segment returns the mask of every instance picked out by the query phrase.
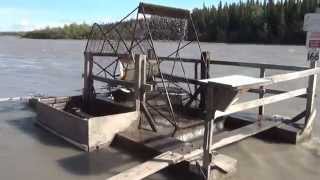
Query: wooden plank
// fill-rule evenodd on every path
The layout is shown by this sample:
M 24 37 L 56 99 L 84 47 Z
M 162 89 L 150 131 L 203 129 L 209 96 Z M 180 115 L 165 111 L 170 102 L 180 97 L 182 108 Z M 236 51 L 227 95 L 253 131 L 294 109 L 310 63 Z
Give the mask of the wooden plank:
M 140 3 L 138 12 L 141 13 L 145 14 L 161 16 L 168 17 L 176 18 L 180 18 L 184 19 L 189 18 L 190 14 L 190 11 L 188 10 L 176 8 L 163 6 L 151 4 L 144 3 Z
M 134 74 L 135 78 L 134 86 L 136 106 L 136 111 L 140 112 L 140 108 L 141 104 L 143 91 L 141 87 L 142 85 L 142 75 L 143 77 L 142 73 L 143 69 L 142 65 L 145 64 L 142 62 L 146 60 L 146 56 L 141 56 L 143 55 L 136 54 L 134 58 L 135 60 L 135 72 Z M 126 82 L 128 81 L 123 81 Z
M 194 63 L 194 79 L 198 79 L 198 63 Z M 194 91 L 196 91 L 198 87 L 197 85 L 194 85 Z
M 229 173 L 234 172 L 236 170 L 237 160 L 228 156 L 222 154 L 218 154 L 218 155 L 214 157 L 213 162 L 213 164 L 223 170 L 224 172 Z
M 62 135 L 77 142 L 81 144 L 88 144 L 88 121 L 77 116 L 71 113 L 55 108 L 54 108 L 49 105 L 44 103 L 38 102 L 36 111 L 37 111 L 37 121 L 38 121 Z
M 213 162 L 212 164 L 220 169 L 224 172 L 226 173 L 230 173 L 235 172 L 237 164 L 237 160 L 229 156 L 222 154 L 215 154 L 214 159 L 213 157 Z M 195 162 L 197 162 L 199 166 L 203 166 L 203 162 L 202 160 L 198 160 Z M 190 163 L 192 164 L 191 165 L 195 164 L 194 161 Z M 198 168 L 197 171 L 195 172 L 198 172 Z
M 267 89 L 265 88 L 264 90 L 265 94 L 270 94 L 275 95 L 285 93 L 289 91 L 280 90 L 272 89 Z M 248 92 L 253 93 L 257 93 L 259 94 L 261 90 L 259 89 L 251 88 L 253 89 L 249 89 Z M 304 95 L 298 96 L 298 98 L 306 98 L 306 94 Z
M 215 150 L 245 139 L 272 128 L 280 125 L 283 123 L 280 121 L 262 121 L 260 124 L 256 122 L 238 129 L 228 132 L 226 132 L 213 136 L 213 143 L 211 147 L 211 151 Z M 198 149 L 184 155 L 184 160 L 189 160 L 189 161 L 193 160 L 198 159 L 202 156 L 203 152 L 203 149 Z
M 118 133 L 114 141 L 114 144 L 118 147 L 128 148 L 127 145 L 132 146 L 138 147 L 139 145 L 144 147 L 144 149 L 151 150 L 153 153 L 158 154 L 164 153 L 168 151 L 179 153 L 186 153 L 191 151 L 192 149 L 191 144 L 189 144 L 177 139 L 170 136 L 164 135 L 150 131 L 140 130 L 136 130 L 138 131 L 126 131 Z
M 147 120 L 150 126 L 154 132 L 157 132 L 157 129 L 154 123 L 153 117 L 152 116 L 145 104 L 143 101 L 141 104 L 141 109 L 143 113 L 144 113 Z
M 92 56 L 104 56 L 117 57 L 121 57 L 129 55 L 127 54 L 119 53 L 115 53 L 101 52 L 87 52 L 84 54 L 90 54 Z M 108 60 L 107 57 L 106 60 Z
M 261 84 L 262 85 L 269 85 L 281 82 L 293 80 L 306 77 L 309 76 L 320 73 L 320 68 L 313 68 L 315 69 L 311 69 L 295 72 L 289 73 L 277 75 L 272 76 L 268 77 L 265 78 L 268 79 L 272 82 L 269 83 Z
M 124 180 L 128 179 L 133 180 L 140 180 L 153 174 L 167 167 L 172 164 L 174 164 L 177 162 L 181 161 L 183 157 L 181 154 L 175 153 L 168 151 L 168 152 L 161 154 L 150 160 L 132 168 L 125 171 L 119 174 L 107 179 L 108 180 Z
M 79 143 L 63 135 L 49 127 L 43 123 L 39 121 L 36 121 L 35 124 L 47 131 L 60 138 L 64 140 L 78 148 L 85 151 L 89 151 L 89 147 L 87 145 Z
M 298 114 L 292 118 L 291 117 L 290 123 L 292 123 L 296 122 L 305 117 L 306 113 L 306 111 L 302 111 L 302 112 Z
M 203 79 L 209 79 L 210 77 L 210 53 L 208 52 L 202 52 L 201 57 L 200 70 L 200 78 Z M 206 96 L 206 88 L 201 88 L 200 97 L 200 102 L 199 107 L 200 109 L 204 109 L 205 107 L 206 99 L 205 94 Z
M 139 180 L 149 176 L 171 165 L 179 163 L 183 161 L 193 161 L 200 158 L 203 153 L 203 149 L 198 149 L 193 151 L 186 154 L 176 153 L 169 151 L 165 152 L 146 162 L 125 171 L 106 180 L 122 180 L 124 179 Z M 235 130 L 230 132 L 220 134 L 213 137 L 213 143 L 210 149 L 212 153 L 214 150 L 231 144 L 242 140 L 279 125 L 283 122 L 279 121 L 263 121 L 260 125 L 258 123 L 254 123 L 250 125 Z M 222 166 L 228 169 L 228 167 L 224 165 L 220 165 Z
M 215 78 L 208 79 L 204 79 L 200 80 L 200 82 L 207 83 L 207 85 L 214 86 L 214 87 L 231 88 L 236 90 L 241 89 L 258 86 L 258 85 L 263 84 L 270 82 L 270 80 L 262 78 L 257 78 L 248 76 L 240 75 L 229 75 L 231 76 L 226 76 Z
M 236 66 L 252 68 L 261 68 L 278 70 L 295 71 L 300 71 L 310 69 L 309 67 L 300 67 L 296 66 L 278 65 L 273 64 L 257 63 L 251 63 L 247 62 L 231 61 L 213 60 L 211 60 L 210 63 L 211 64 L 229 66 Z M 162 61 L 174 61 L 181 60 L 182 62 L 191 63 L 200 63 L 200 61 L 199 59 L 187 58 L 183 58 L 179 59 L 174 57 L 160 57 L 158 58 Z
M 135 83 L 133 82 L 121 80 L 113 79 L 106 78 L 94 75 L 93 74 L 93 78 L 94 80 L 104 82 L 109 84 L 112 85 L 116 86 L 117 85 L 121 85 L 126 87 L 130 87 L 131 88 L 135 86 Z
M 261 121 L 264 114 L 264 106 L 259 106 L 258 112 L 259 114 L 259 119 L 257 120 Z M 265 93 L 265 89 L 264 86 L 260 86 L 259 88 L 260 90 L 259 95 L 259 99 L 262 99 L 263 98 Z M 260 70 L 260 78 L 264 78 L 265 76 L 265 69 L 263 68 L 261 69 Z
M 307 124 L 305 126 L 303 130 L 303 132 L 308 131 L 310 131 L 311 133 L 312 127 L 312 126 L 314 122 L 316 115 L 317 110 L 314 110 L 309 117 L 308 121 L 307 119 Z
M 213 137 L 213 142 L 212 149 L 210 150 L 215 150 L 245 139 L 267 130 L 274 127 L 278 126 L 283 123 L 281 122 L 283 121 L 269 121 L 265 120 L 267 121 L 262 121 L 261 124 L 257 123 L 257 122 L 241 128 L 234 130 L 224 134 L 219 134 Z
M 307 90 L 305 88 L 301 88 L 303 89 L 300 89 L 281 94 L 268 97 L 264 98 L 241 103 L 233 105 L 232 105 L 226 109 L 228 110 L 222 111 L 217 111 L 216 114 L 217 118 L 220 117 L 235 113 L 241 111 L 242 111 L 269 104 L 281 101 L 295 97 L 305 94 L 306 94 Z
M 164 79 L 165 79 L 175 82 L 181 82 L 193 84 L 197 85 L 201 85 L 206 84 L 198 80 L 189 78 L 182 77 L 169 74 L 165 73 L 162 73 Z M 159 75 L 158 77 L 160 77 Z
M 204 125 L 205 127 L 203 139 L 203 149 L 204 153 L 203 158 L 203 166 L 206 176 L 206 177 L 210 177 L 211 171 L 212 155 L 211 151 L 212 147 L 211 148 L 212 144 L 213 140 L 212 141 L 213 136 L 213 132 L 215 128 L 215 122 L 214 124 L 215 116 L 215 109 L 213 109 L 214 107 L 214 92 L 210 89 L 212 88 L 207 88 L 206 91 L 207 91 L 205 94 L 207 99 L 205 102 L 205 104 L 206 116 Z
M 314 68 L 316 69 L 311 69 L 292 73 L 282 74 L 268 77 L 264 78 L 256 78 L 247 76 L 237 75 L 226 76 L 222 77 L 209 79 L 202 80 L 197 84 L 201 84 L 203 85 L 207 83 L 216 86 L 239 89 L 251 88 L 259 86 L 262 86 L 269 85 L 281 82 L 286 81 L 297 79 L 312 75 L 312 74 L 316 74 L 320 72 L 320 68 Z M 171 78 L 178 81 L 186 81 L 185 78 L 167 75 L 170 77 L 167 79 Z M 269 90 L 267 91 L 273 93 L 279 93 L 283 91 Z M 189 79 L 187 80 L 193 83 L 193 79 Z
M 88 120 L 88 143 L 89 147 L 97 147 L 103 145 L 109 145 L 112 141 L 116 135 L 118 133 L 126 130 L 135 125 L 138 120 L 139 114 L 139 112 L 135 111 L 131 112 L 121 113 L 111 115 L 96 117 L 92 118 Z
M 309 123 L 308 121 L 314 109 L 315 98 L 316 94 L 317 76 L 317 74 L 310 76 L 308 80 L 308 90 L 307 95 L 306 110 L 305 125 L 306 127 Z M 310 62 L 310 68 L 316 69 L 317 67 L 317 63 L 315 60 L 314 62 Z
M 95 96 L 93 90 L 94 92 L 94 81 L 92 77 L 93 75 L 93 71 L 94 61 L 93 56 L 89 56 L 89 63 L 88 61 L 89 65 L 88 74 L 88 80 L 87 78 L 88 84 L 87 83 L 88 87 L 87 91 L 88 95 L 88 99 L 90 101 L 86 103 L 90 103 L 93 100 L 94 96 Z
M 131 88 L 135 87 L 135 82 L 126 81 L 122 80 L 111 79 L 98 76 L 94 75 L 92 76 L 94 80 L 107 83 L 111 85 L 117 86 L 115 85 L 121 85 L 126 87 Z M 152 85 L 146 84 L 144 84 L 143 88 L 147 91 L 152 91 Z
M 214 60 L 216 61 L 212 61 L 209 63 L 219 65 L 223 65 L 228 66 L 226 65 L 233 66 L 238 66 L 252 68 L 260 68 L 269 69 L 280 70 L 295 71 L 299 71 L 309 69 L 308 67 L 289 66 L 285 65 L 268 64 L 262 63 L 253 63 L 245 62 L 227 61 L 222 61 Z
M 82 91 L 83 100 L 84 104 L 86 104 L 88 100 L 88 63 L 90 55 L 88 54 L 84 54 L 84 68 L 83 79 L 84 83 L 83 81 L 84 85 L 83 92 Z

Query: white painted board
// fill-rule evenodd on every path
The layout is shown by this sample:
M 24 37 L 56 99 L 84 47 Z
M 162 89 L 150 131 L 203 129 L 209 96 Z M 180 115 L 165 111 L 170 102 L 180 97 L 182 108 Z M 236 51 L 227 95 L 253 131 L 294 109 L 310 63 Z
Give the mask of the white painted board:
M 247 86 L 256 84 L 263 83 L 270 81 L 270 80 L 262 78 L 257 78 L 248 76 L 240 75 L 231 75 L 227 76 L 214 78 L 202 80 L 199 81 L 206 83 L 211 83 L 224 85 L 237 88 L 235 87 Z
M 305 15 L 304 22 L 303 30 L 309 32 L 320 32 L 320 14 L 318 13 L 309 13 Z

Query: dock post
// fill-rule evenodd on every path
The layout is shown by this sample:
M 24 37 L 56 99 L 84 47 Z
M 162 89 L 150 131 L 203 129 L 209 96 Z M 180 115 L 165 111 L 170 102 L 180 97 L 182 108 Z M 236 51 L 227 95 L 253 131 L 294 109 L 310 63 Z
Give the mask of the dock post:
M 139 54 L 135 54 L 134 58 L 135 62 L 135 79 L 136 83 L 135 90 L 136 108 L 136 111 L 140 111 L 141 104 L 144 99 L 143 97 L 145 96 L 144 93 L 145 95 L 143 88 L 142 88 L 144 84 L 143 82 L 146 81 L 146 74 L 145 69 L 146 71 L 146 65 L 145 60 L 146 62 L 146 56 L 144 55 Z
M 200 79 L 209 79 L 210 77 L 210 53 L 208 52 L 202 52 L 201 55 L 201 70 Z M 206 91 L 204 87 L 201 91 L 200 96 L 200 106 L 199 104 L 200 109 L 204 109 L 205 108 L 205 104 L 206 96 L 205 98 Z
M 197 81 L 198 77 L 198 62 L 195 62 L 194 65 L 194 79 L 196 79 Z M 195 93 L 198 87 L 195 83 L 194 87 L 194 91 Z
M 143 112 L 151 128 L 154 132 L 157 132 L 156 126 L 153 122 L 153 120 L 152 116 L 147 108 L 145 104 L 146 98 L 146 92 L 144 88 L 145 83 L 146 85 L 147 79 L 147 66 L 146 68 L 147 63 L 146 58 L 147 60 L 147 56 L 145 55 L 136 54 L 134 57 L 135 61 L 135 78 L 136 82 L 135 89 L 136 109 L 137 112 L 138 110 L 139 115 L 139 119 L 140 119 L 138 127 L 139 129 L 141 126 L 141 115 Z
M 212 140 L 214 128 L 215 110 L 212 108 L 214 107 L 213 102 L 213 88 L 207 87 L 206 93 L 207 99 L 206 103 L 205 104 L 206 112 L 207 112 L 204 125 L 205 127 L 204 133 L 203 152 L 204 150 L 203 159 L 203 169 L 205 173 L 206 176 L 206 180 L 208 180 L 212 179 L 211 176 L 211 170 L 213 157 L 212 154 L 212 150 L 211 145 L 212 147 Z
M 316 89 L 317 77 L 317 73 L 313 75 L 309 76 L 308 82 L 307 95 L 306 111 L 305 122 L 305 126 L 303 132 L 304 134 L 305 132 L 307 136 L 310 132 L 311 134 L 312 126 L 313 122 L 315 118 L 311 115 L 314 113 L 314 105 L 315 99 L 316 93 L 315 95 Z M 317 61 L 311 61 L 310 64 L 310 68 L 315 69 L 317 66 Z
M 84 53 L 84 67 L 83 76 L 83 80 L 84 86 L 82 94 L 82 99 L 85 105 L 87 93 L 87 78 L 88 70 L 87 72 L 88 66 L 88 58 L 87 53 Z
M 84 55 L 85 59 L 84 66 L 84 72 L 83 77 L 84 81 L 83 98 L 83 102 L 84 108 L 88 108 L 89 103 L 91 96 L 92 98 L 93 82 L 92 76 L 93 62 L 93 56 L 89 53 L 85 53 Z
M 262 119 L 263 121 L 264 111 L 264 106 L 262 105 L 263 106 L 259 106 L 258 119 L 259 124 L 261 124 Z M 262 99 L 263 98 L 265 93 L 265 89 L 264 86 L 260 86 L 259 91 L 259 99 Z M 260 68 L 260 78 L 265 78 L 265 68 Z
M 302 134 L 305 136 L 307 136 L 311 135 L 312 127 L 315 117 L 313 114 L 315 110 L 314 107 L 314 105 L 316 93 L 317 74 L 312 74 L 314 75 L 309 76 L 308 83 L 307 93 L 306 112 L 304 128 Z M 317 68 L 318 61 L 310 61 L 310 69 L 314 69 Z M 317 3 L 316 13 L 320 13 L 320 1 L 318 0 Z

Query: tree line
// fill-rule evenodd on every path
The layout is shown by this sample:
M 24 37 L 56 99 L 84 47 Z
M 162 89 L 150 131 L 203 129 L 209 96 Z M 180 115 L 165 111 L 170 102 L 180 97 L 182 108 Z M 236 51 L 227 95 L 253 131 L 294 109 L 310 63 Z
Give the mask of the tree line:
M 91 26 L 85 23 L 81 24 L 71 23 L 73 24 L 65 25 L 62 27 L 58 27 L 52 28 L 48 27 L 44 29 L 31 31 L 29 32 L 23 33 L 22 36 L 24 38 L 43 39 L 86 39 L 91 30 Z
M 230 4 L 223 4 L 220 2 L 217 7 L 214 6 L 208 7 L 204 5 L 202 9 L 193 9 L 192 16 L 199 33 L 200 39 L 204 41 L 240 43 L 260 43 L 295 44 L 303 44 L 305 41 L 305 33 L 302 29 L 304 20 L 304 15 L 307 13 L 314 12 L 317 5 L 317 0 L 247 0 L 246 2 L 242 1 Z
M 276 44 L 303 44 L 305 41 L 305 33 L 302 29 L 305 13 L 314 12 L 317 5 L 317 0 L 248 0 L 234 3 L 223 3 L 221 2 L 217 5 L 207 6 L 205 5 L 201 8 L 197 8 L 192 11 L 192 18 L 201 41 L 216 42 L 239 43 L 253 43 Z M 60 28 L 48 28 L 25 33 L 22 37 L 31 38 L 64 39 L 86 39 L 90 33 L 91 27 L 86 24 L 70 24 Z M 153 17 L 149 19 L 150 28 L 153 29 L 152 34 L 155 40 L 163 39 L 168 40 L 177 40 L 181 35 L 181 22 L 168 22 L 161 18 Z M 135 26 L 133 20 L 130 20 L 123 23 L 117 28 L 125 39 L 133 37 L 129 34 Z M 101 25 L 105 29 L 110 29 L 115 23 Z M 196 36 L 188 34 L 188 40 L 194 40 Z M 191 32 L 192 25 L 189 22 L 188 32 Z M 117 34 L 114 31 L 111 38 L 117 38 Z

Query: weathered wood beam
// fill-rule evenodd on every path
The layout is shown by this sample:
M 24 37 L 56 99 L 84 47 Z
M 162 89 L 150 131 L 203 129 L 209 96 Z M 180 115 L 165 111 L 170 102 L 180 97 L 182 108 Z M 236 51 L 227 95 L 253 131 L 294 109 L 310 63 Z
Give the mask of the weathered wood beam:
M 310 123 L 312 124 L 313 122 L 308 122 L 315 108 L 314 106 L 315 102 L 316 91 L 317 81 L 317 74 L 313 74 L 315 75 L 310 76 L 308 80 L 307 98 L 306 107 L 305 127 L 306 130 L 307 128 L 307 127 Z M 315 69 L 317 69 L 317 61 L 314 61 L 310 62 L 310 68 Z
M 305 117 L 306 113 L 306 111 L 304 111 L 295 116 L 290 120 L 290 123 L 293 123 L 298 121 L 304 117 Z
M 135 80 L 136 81 L 132 82 L 134 86 L 135 99 L 136 103 L 136 111 L 140 112 L 141 104 L 142 100 L 143 102 L 143 97 L 142 97 L 144 93 L 142 88 L 143 80 L 145 79 L 144 75 L 145 65 L 146 56 L 136 54 L 134 58 L 135 60 L 135 70 L 134 72 Z M 123 81 L 127 83 L 129 82 L 127 81 Z M 130 84 L 125 85 L 128 87 L 129 85 Z M 130 85 L 132 85 L 131 83 Z
M 208 52 L 202 52 L 201 54 L 200 73 L 200 78 L 203 79 L 209 79 L 210 77 L 210 53 Z M 206 96 L 205 98 L 206 92 L 206 88 L 202 87 L 204 88 L 201 88 L 200 97 L 200 101 L 199 108 L 204 110 L 206 101 Z
M 212 88 L 206 88 L 205 90 L 205 94 L 207 99 L 204 104 L 206 112 L 207 112 L 205 119 L 204 126 L 203 145 L 203 159 L 202 157 L 203 163 L 203 169 L 206 176 L 206 180 L 209 180 L 211 173 L 211 166 L 213 158 L 212 151 L 211 153 L 213 138 L 213 132 L 215 128 L 215 119 L 216 119 L 215 115 L 216 109 L 214 109 L 214 92 L 210 89 Z
M 199 85 L 204 85 L 205 83 L 199 81 L 194 79 L 182 77 L 169 74 L 165 73 L 162 73 L 164 79 L 165 79 L 175 82 L 182 82 L 187 83 L 187 82 L 192 84 Z M 160 77 L 159 75 L 158 77 Z
M 225 111 L 217 111 L 216 114 L 216 118 L 232 114 L 238 112 L 250 109 L 264 105 L 265 105 L 281 101 L 295 97 L 306 94 L 307 92 L 308 91 L 304 88 L 296 90 L 292 91 L 291 91 L 277 95 L 272 96 L 254 100 L 237 104 L 229 106 Z
M 244 76 L 244 77 L 253 82 L 248 83 L 244 83 L 239 85 L 237 79 L 243 78 L 242 76 L 238 75 L 227 76 L 223 77 L 205 80 L 201 80 L 202 82 L 215 87 L 227 88 L 231 88 L 235 90 L 241 90 L 246 89 L 248 90 L 257 87 L 271 85 L 276 84 L 282 82 L 298 79 L 304 78 L 310 76 L 320 73 L 320 68 L 313 68 L 315 69 L 310 69 L 301 71 L 282 74 L 266 77 L 262 79 L 255 78 L 249 77 Z
M 125 171 L 112 177 L 106 180 L 120 180 L 127 179 L 136 180 L 140 180 L 149 176 L 173 164 L 179 163 L 183 161 L 191 161 L 199 159 L 203 154 L 203 148 L 192 151 L 186 154 L 174 153 L 170 151 L 165 152 L 159 155 L 152 159 L 132 168 Z M 281 121 L 263 121 L 261 125 L 254 123 L 249 125 L 229 132 L 223 133 L 213 137 L 213 143 L 210 148 L 211 153 L 215 150 L 231 144 L 240 141 L 264 131 L 277 126 L 281 124 Z
M 125 171 L 119 174 L 107 179 L 108 180 L 124 180 L 128 179 L 133 180 L 140 180 L 153 174 L 167 167 L 172 164 L 179 162 L 183 159 L 183 155 L 182 155 L 178 153 L 174 153 L 169 151 L 164 153 L 157 156 L 151 160 L 145 162 L 139 165 Z
M 212 152 L 218 149 L 226 146 L 240 141 L 250 137 L 267 130 L 277 126 L 281 125 L 282 121 L 262 121 L 261 124 L 257 123 L 253 123 L 249 125 L 243 127 L 229 132 L 226 132 L 213 136 L 213 143 L 211 147 L 211 152 Z M 198 149 L 184 155 L 183 159 L 187 161 L 191 161 L 195 160 L 200 159 L 203 154 L 203 149 Z
M 111 79 L 98 76 L 93 75 L 93 80 L 94 80 L 107 83 L 111 85 L 120 85 L 130 88 L 134 88 L 135 86 L 135 82 L 126 81 L 122 80 Z M 151 86 L 153 85 L 145 84 L 142 86 L 144 87 L 146 91 L 152 91 L 153 87 Z
M 281 90 L 269 89 L 264 89 L 266 95 L 267 94 L 271 94 L 275 95 L 285 93 L 289 91 L 286 91 Z M 261 90 L 259 89 L 250 89 L 247 91 L 251 93 L 255 93 L 259 94 Z M 302 96 L 298 96 L 298 98 L 306 98 L 306 95 L 300 95 Z
M 299 71 L 309 69 L 308 67 L 289 66 L 283 65 L 268 64 L 262 63 L 251 63 L 245 62 L 227 61 L 223 61 L 215 60 L 210 62 L 211 64 L 222 65 L 239 66 L 253 68 L 260 68 L 269 69 L 280 70 L 295 71 Z
M 189 18 L 190 14 L 190 11 L 188 10 L 176 8 L 163 6 L 151 4 L 144 3 L 140 3 L 139 7 L 138 12 L 141 13 L 152 15 L 162 16 L 166 17 L 179 18 L 184 19 Z
M 264 106 L 259 106 L 259 110 L 258 111 L 259 117 L 258 121 L 261 121 L 263 117 L 264 113 Z M 265 88 L 264 86 L 260 86 L 259 88 L 260 90 L 259 94 L 259 98 L 262 99 L 264 97 L 265 93 Z M 260 71 L 260 78 L 264 78 L 265 76 L 265 68 L 261 68 Z
M 143 113 L 144 113 L 147 120 L 151 128 L 154 132 L 157 132 L 157 130 L 156 126 L 154 122 L 154 120 L 151 114 L 145 104 L 146 103 L 141 103 L 141 109 Z
M 127 56 L 128 54 L 119 53 L 115 53 L 101 52 L 85 52 L 85 55 L 89 55 L 94 57 L 97 56 L 95 57 L 104 56 L 116 57 L 123 56 Z
M 232 61 L 228 61 L 216 60 L 212 59 L 210 62 L 210 64 L 220 65 L 231 66 L 236 66 L 252 68 L 261 68 L 278 70 L 297 71 L 306 70 L 311 68 L 308 67 L 290 66 L 284 65 L 280 65 L 261 63 L 254 63 L 244 62 Z M 180 58 L 182 62 L 191 63 L 200 63 L 201 60 L 200 59 L 188 58 Z M 176 61 L 180 59 L 178 59 L 174 57 L 160 57 L 158 58 L 162 61 Z
M 282 82 L 287 81 L 298 79 L 306 77 L 320 73 L 320 68 L 313 68 L 315 69 L 311 69 L 295 72 L 289 73 L 277 75 L 267 77 L 264 79 L 268 79 L 272 82 L 268 83 L 262 84 L 260 85 L 269 85 Z

